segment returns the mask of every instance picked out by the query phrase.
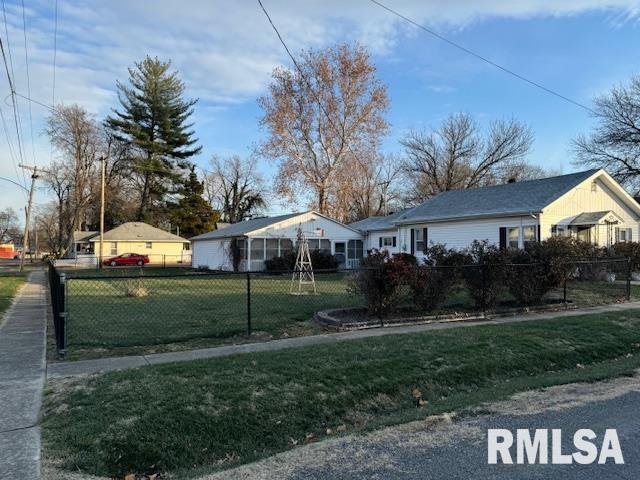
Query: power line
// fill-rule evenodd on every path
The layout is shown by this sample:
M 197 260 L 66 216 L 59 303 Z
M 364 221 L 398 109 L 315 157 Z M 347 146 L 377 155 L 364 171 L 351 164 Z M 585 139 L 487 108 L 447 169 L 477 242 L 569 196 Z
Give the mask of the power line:
M 25 7 L 24 0 L 22 0 L 22 11 L 23 27 L 25 62 L 26 70 L 27 88 L 27 92 L 29 97 L 31 96 L 30 83 L 29 66 L 28 49 L 26 27 L 26 22 Z M 31 146 L 32 154 L 34 162 L 36 161 L 35 148 L 35 144 L 33 130 L 33 125 L 32 110 L 31 101 L 28 104 L 28 109 L 30 129 Z
M 57 50 L 57 41 L 58 19 L 58 0 L 55 0 L 54 23 L 54 41 L 53 45 L 54 49 L 53 56 L 52 84 L 52 105 L 55 106 L 55 100 L 56 78 L 56 72 Z
M 377 0 L 369 0 L 374 4 L 411 24 L 429 34 L 470 55 L 500 70 L 545 92 L 583 109 L 593 114 L 597 113 L 593 109 L 583 104 L 557 92 L 547 87 L 495 62 L 465 47 L 422 25 L 391 8 L 383 4 Z
M 9 152 L 14 168 L 17 180 L 20 181 L 20 175 L 18 171 L 18 161 L 16 160 L 14 151 L 9 133 L 9 131 L 4 114 L 1 107 L 0 109 L 0 118 L 7 141 Z M 23 185 L 20 185 L 22 189 L 27 188 Z
M 329 123 L 341 139 L 343 143 L 355 158 L 357 156 L 345 139 L 340 130 L 335 124 L 322 103 L 322 102 L 296 60 L 289 49 L 280 33 L 263 5 L 261 0 L 257 0 L 261 8 L 277 36 L 300 75 L 306 84 L 317 103 L 319 107 L 325 115 Z
M 15 95 L 19 97 L 32 103 L 34 103 L 38 105 L 48 109 L 53 112 L 54 112 L 58 109 L 57 108 L 34 99 L 29 96 L 27 96 L 23 95 L 18 92 L 15 92 Z
M 22 129 L 19 111 L 19 107 L 16 102 L 15 97 L 13 62 L 10 47 L 10 41 L 6 11 L 5 1 L 3 0 L 2 3 L 4 24 L 7 43 L 7 51 L 6 53 L 0 36 L 0 48 L 11 93 L 12 104 L 13 108 L 14 120 L 16 130 L 18 145 L 18 152 L 21 161 L 24 161 L 23 148 L 23 144 L 21 134 Z M 23 171 L 22 173 L 23 183 L 26 188 L 27 181 Z M 7 64 L 7 53 L 10 61 Z

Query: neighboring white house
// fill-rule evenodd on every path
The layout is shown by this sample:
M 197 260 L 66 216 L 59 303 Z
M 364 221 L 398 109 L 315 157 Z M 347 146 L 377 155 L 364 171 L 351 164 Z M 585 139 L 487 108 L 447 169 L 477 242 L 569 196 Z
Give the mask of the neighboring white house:
M 219 270 L 233 270 L 231 247 L 232 239 L 236 240 L 240 248 L 240 261 L 239 270 L 244 271 L 259 271 L 265 268 L 265 260 L 281 256 L 293 250 L 296 242 L 298 228 L 302 229 L 311 250 L 322 250 L 336 256 L 342 268 L 356 268 L 364 254 L 364 247 L 362 237 L 359 231 L 321 214 L 311 211 L 300 213 L 294 213 L 272 217 L 257 218 L 233 224 L 223 229 L 210 232 L 191 238 L 193 266 Z
M 610 246 L 617 242 L 636 241 L 640 238 L 640 206 L 605 170 L 591 170 L 582 172 L 536 180 L 510 183 L 489 187 L 443 192 L 414 208 L 389 217 L 376 217 L 373 226 L 366 227 L 366 220 L 352 226 L 359 228 L 365 236 L 368 248 L 380 248 L 381 237 L 387 238 L 381 242 L 386 245 L 395 238 L 395 246 L 388 249 L 392 252 L 409 252 L 421 257 L 426 246 L 433 244 L 444 244 L 449 248 L 463 249 L 476 240 L 486 240 L 503 248 L 522 248 L 526 242 L 543 240 L 553 235 L 570 236 L 602 246 Z

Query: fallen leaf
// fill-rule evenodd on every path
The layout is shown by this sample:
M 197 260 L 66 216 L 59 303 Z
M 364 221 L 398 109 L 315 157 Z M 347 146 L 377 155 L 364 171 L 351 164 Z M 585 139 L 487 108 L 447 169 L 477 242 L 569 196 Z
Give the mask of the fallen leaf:
M 127 474 L 124 478 L 124 480 L 135 480 L 135 474 Z

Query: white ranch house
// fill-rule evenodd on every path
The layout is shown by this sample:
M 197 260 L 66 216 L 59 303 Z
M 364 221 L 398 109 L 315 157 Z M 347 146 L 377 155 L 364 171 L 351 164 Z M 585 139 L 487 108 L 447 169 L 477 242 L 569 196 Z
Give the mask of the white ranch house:
M 296 243 L 298 227 L 302 230 L 308 240 L 310 250 L 323 250 L 337 257 L 340 263 L 340 268 L 356 268 L 364 254 L 364 247 L 361 233 L 357 230 L 316 212 L 305 212 L 253 219 L 233 224 L 223 229 L 203 234 L 190 239 L 192 246 L 192 266 L 219 270 L 232 270 L 231 245 L 232 238 L 239 241 L 241 253 L 240 271 L 259 271 L 265 269 L 265 261 L 285 254 L 293 250 Z
M 610 246 L 617 242 L 636 241 L 640 238 L 640 205 L 610 175 L 600 169 L 541 179 L 473 189 L 443 192 L 414 208 L 384 217 L 373 217 L 351 224 L 363 234 L 366 249 L 387 249 L 390 253 L 407 252 L 422 258 L 425 246 L 439 243 L 455 249 L 465 248 L 475 240 L 486 240 L 503 248 L 522 248 L 526 242 L 543 240 L 553 235 L 570 236 L 602 246 Z

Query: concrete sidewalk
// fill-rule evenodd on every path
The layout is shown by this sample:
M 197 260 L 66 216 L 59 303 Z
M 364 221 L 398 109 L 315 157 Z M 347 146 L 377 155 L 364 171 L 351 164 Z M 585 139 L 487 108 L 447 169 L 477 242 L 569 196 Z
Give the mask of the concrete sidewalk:
M 30 274 L 27 284 L 22 287 L 12 306 L 5 314 L 5 321 L 0 327 L 0 479 L 26 479 L 31 480 L 40 478 L 40 433 L 37 425 L 42 399 L 42 393 L 46 372 L 45 352 L 46 348 L 46 301 L 44 272 L 38 271 Z
M 618 304 L 562 311 L 535 313 L 498 317 L 488 317 L 476 320 L 448 321 L 380 328 L 374 328 L 302 337 L 296 337 L 257 343 L 216 347 L 194 350 L 137 356 L 117 357 L 82 361 L 51 363 L 47 369 L 47 378 L 56 378 L 90 374 L 133 368 L 150 365 L 227 356 L 237 354 L 270 351 L 314 345 L 329 344 L 357 339 L 399 334 L 407 334 L 435 330 L 476 326 L 579 316 L 587 314 L 603 313 L 633 309 L 640 309 L 640 302 L 630 302 Z

